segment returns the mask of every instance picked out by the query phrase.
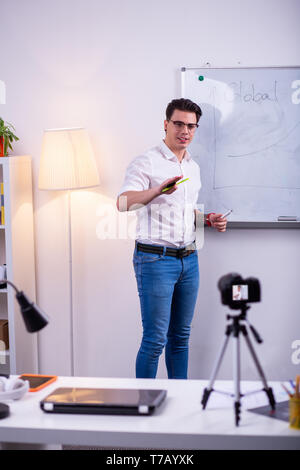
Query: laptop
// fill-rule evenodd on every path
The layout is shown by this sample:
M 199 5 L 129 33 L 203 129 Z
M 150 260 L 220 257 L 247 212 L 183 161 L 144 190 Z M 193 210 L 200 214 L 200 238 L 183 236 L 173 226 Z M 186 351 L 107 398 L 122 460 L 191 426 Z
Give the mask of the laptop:
M 121 389 L 99 388 L 62 387 L 56 389 L 40 402 L 41 409 L 48 413 L 62 413 L 85 414 L 108 414 L 131 415 L 151 415 L 159 407 L 166 397 L 168 391 L 164 390 L 132 389 Z

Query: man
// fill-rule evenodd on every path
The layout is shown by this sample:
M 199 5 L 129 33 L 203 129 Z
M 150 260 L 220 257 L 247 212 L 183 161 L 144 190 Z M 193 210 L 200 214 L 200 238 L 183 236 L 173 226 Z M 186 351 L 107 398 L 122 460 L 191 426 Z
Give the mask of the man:
M 188 346 L 191 324 L 198 293 L 199 279 L 198 256 L 193 243 L 195 239 L 194 223 L 195 219 L 195 209 L 201 184 L 199 167 L 189 154 L 187 148 L 194 136 L 202 111 L 198 105 L 187 99 L 175 99 L 167 106 L 164 124 L 165 138 L 160 144 L 134 159 L 127 168 L 125 180 L 118 197 L 117 203 L 118 211 L 138 209 L 136 243 L 133 260 L 141 308 L 143 331 L 143 337 L 136 361 L 136 378 L 155 378 L 159 359 L 164 347 L 168 378 L 187 379 L 188 357 Z M 220 219 L 221 214 L 205 214 L 206 223 L 221 232 L 226 230 L 227 219 Z M 181 184 L 175 183 L 187 178 L 189 179 Z
M 238 286 L 233 286 L 233 300 L 242 300 L 242 296 L 241 285 L 236 285 Z

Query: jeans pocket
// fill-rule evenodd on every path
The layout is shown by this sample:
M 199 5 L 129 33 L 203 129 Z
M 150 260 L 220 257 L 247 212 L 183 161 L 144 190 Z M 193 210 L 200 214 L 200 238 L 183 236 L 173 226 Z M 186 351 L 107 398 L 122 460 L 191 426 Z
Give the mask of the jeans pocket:
M 134 256 L 133 262 L 134 270 L 137 283 L 138 291 L 140 296 L 140 293 L 142 288 L 141 279 L 141 275 L 142 267 L 141 263 L 136 260 Z
M 164 258 L 164 254 L 150 253 L 139 252 L 137 256 L 140 261 L 141 264 L 154 262 Z

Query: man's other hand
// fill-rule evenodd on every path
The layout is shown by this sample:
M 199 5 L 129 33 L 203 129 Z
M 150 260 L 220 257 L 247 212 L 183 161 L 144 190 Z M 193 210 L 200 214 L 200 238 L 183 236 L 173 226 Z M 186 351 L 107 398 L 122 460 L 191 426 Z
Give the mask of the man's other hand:
M 220 232 L 226 232 L 227 220 L 226 218 L 221 218 L 222 214 L 220 213 L 218 214 L 211 214 L 209 218 L 209 220 L 211 224 L 212 227 L 216 229 Z

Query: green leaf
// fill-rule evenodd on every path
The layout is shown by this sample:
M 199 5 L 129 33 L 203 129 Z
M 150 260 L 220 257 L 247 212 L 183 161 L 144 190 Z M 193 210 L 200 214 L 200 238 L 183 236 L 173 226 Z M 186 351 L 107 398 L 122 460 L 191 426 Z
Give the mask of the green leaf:
M 1 117 L 0 119 L 0 137 L 3 137 L 4 146 L 4 155 L 6 156 L 8 155 L 7 151 L 9 147 L 12 151 L 14 149 L 13 148 L 11 144 L 14 140 L 16 141 L 20 139 L 12 132 L 12 130 L 16 131 L 15 130 L 14 126 L 10 123 L 5 122 Z
M 6 138 L 4 141 L 4 155 L 6 156 L 7 155 L 8 141 Z

